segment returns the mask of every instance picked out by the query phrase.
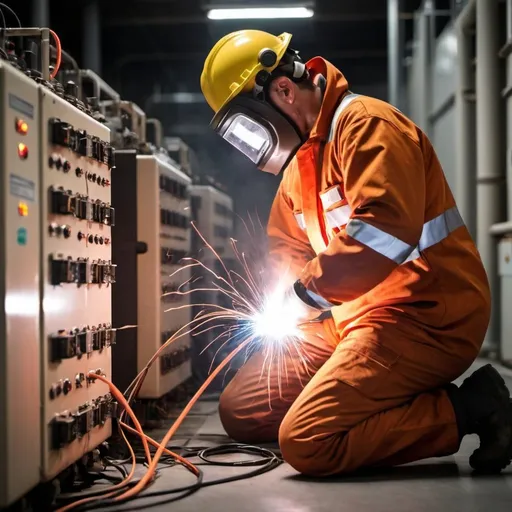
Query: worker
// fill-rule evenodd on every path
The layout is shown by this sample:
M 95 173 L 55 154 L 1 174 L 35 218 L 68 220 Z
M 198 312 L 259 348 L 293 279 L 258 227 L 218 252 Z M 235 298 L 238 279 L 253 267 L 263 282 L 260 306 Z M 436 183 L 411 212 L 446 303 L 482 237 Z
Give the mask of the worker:
M 290 44 L 291 34 L 276 36 L 261 31 L 243 30 L 222 37 L 207 57 L 201 79 L 202 92 L 215 113 L 212 129 L 247 156 L 259 169 L 277 175 L 284 172 L 270 215 L 268 230 L 271 262 L 279 269 L 295 272 L 287 297 L 302 305 L 303 337 L 300 354 L 291 350 L 284 369 L 277 360 L 264 376 L 264 352 L 253 354 L 222 393 L 219 406 L 221 420 L 229 436 L 242 443 L 279 442 L 284 460 L 299 472 L 316 477 L 350 472 L 364 467 L 397 465 L 457 452 L 464 436 L 477 433 L 481 442 L 468 461 L 477 472 L 498 473 L 512 460 L 512 405 L 509 391 L 499 373 L 489 364 L 478 369 L 458 386 L 451 383 L 465 373 L 478 356 L 490 319 L 490 290 L 481 259 L 459 212 L 434 149 L 425 134 L 401 112 L 386 102 L 352 93 L 343 74 L 323 57 L 304 62 Z

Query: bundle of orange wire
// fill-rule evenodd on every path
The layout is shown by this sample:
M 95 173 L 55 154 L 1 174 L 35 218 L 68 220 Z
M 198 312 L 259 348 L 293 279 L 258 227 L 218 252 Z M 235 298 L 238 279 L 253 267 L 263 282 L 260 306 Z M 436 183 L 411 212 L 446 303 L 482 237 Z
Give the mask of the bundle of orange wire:
M 210 384 L 240 352 L 261 341 L 261 334 L 256 325 L 257 321 L 266 302 L 266 295 L 260 283 L 257 282 L 249 268 L 245 255 L 238 252 L 235 241 L 232 240 L 233 249 L 245 272 L 245 276 L 227 269 L 221 258 L 193 225 L 205 244 L 220 262 L 227 277 L 220 276 L 197 260 L 189 259 L 189 264 L 176 272 L 173 276 L 186 268 L 201 267 L 213 276 L 217 284 L 207 288 L 197 288 L 187 291 L 178 290 L 170 293 L 180 295 L 188 295 L 198 292 L 223 292 L 232 302 L 232 309 L 213 304 L 194 304 L 206 308 L 188 324 L 180 329 L 165 343 L 159 349 L 131 384 L 124 395 L 109 381 L 103 376 L 92 373 L 88 377 L 107 383 L 113 396 L 123 410 L 119 423 L 124 440 L 128 445 L 132 461 L 132 469 L 123 481 L 113 486 L 103 494 L 82 499 L 60 508 L 56 512 L 64 512 L 92 502 L 107 500 L 116 503 L 132 498 L 142 492 L 154 479 L 160 459 L 164 453 L 172 457 L 196 476 L 200 475 L 199 469 L 183 457 L 167 449 L 168 444 L 198 400 Z M 231 325 L 212 341 L 213 344 L 224 336 L 228 339 L 219 346 L 219 350 L 234 338 L 243 338 L 231 352 L 211 373 L 187 404 L 160 443 L 145 434 L 130 405 L 140 389 L 144 379 L 152 365 L 169 345 L 181 337 L 201 331 L 219 327 L 219 322 L 232 321 Z M 133 478 L 135 470 L 135 454 L 122 429 L 137 435 L 141 438 L 148 465 L 146 473 L 132 488 L 124 491 Z M 279 352 L 274 352 L 276 348 L 283 351 L 289 351 L 290 347 L 283 344 L 268 343 L 265 347 L 271 352 L 267 358 L 269 366 Z M 282 334 L 296 350 L 300 350 L 295 328 L 288 333 Z M 128 425 L 123 419 L 127 414 L 133 422 L 134 428 Z M 152 458 L 149 448 L 149 443 L 157 449 Z M 191 305 L 174 307 L 168 311 L 192 307 Z M 240 284 L 245 293 L 236 285 L 235 280 Z

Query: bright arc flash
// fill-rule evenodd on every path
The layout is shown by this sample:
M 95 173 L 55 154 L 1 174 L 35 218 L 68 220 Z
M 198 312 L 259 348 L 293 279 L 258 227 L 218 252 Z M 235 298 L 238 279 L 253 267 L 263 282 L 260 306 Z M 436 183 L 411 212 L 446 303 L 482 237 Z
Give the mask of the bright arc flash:
M 286 299 L 285 288 L 279 287 L 265 297 L 261 310 L 255 313 L 252 318 L 254 334 L 267 342 L 277 342 L 282 343 L 291 338 L 299 338 L 303 335 L 299 327 L 299 321 L 302 311 L 297 301 Z

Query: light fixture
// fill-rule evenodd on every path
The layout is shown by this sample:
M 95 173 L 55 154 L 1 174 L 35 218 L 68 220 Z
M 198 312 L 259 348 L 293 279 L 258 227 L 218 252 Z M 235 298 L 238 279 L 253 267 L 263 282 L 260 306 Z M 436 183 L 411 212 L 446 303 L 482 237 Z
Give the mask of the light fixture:
M 212 8 L 208 10 L 207 17 L 212 20 L 224 20 L 247 19 L 278 19 L 293 18 L 297 19 L 314 17 L 314 13 L 313 9 L 303 6 L 291 6 L 287 7 L 264 7 L 252 8 L 248 7 L 232 8 Z

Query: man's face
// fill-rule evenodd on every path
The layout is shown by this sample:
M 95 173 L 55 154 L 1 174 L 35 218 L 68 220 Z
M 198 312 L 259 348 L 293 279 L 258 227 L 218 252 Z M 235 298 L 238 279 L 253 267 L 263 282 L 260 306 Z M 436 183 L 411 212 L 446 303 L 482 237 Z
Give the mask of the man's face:
M 300 89 L 299 86 L 287 77 L 281 77 L 274 80 L 270 86 L 269 94 L 273 105 L 279 109 L 283 113 L 295 122 L 302 134 L 307 134 L 307 125 L 305 112 L 306 100 L 305 95 L 307 91 Z

